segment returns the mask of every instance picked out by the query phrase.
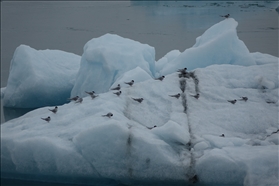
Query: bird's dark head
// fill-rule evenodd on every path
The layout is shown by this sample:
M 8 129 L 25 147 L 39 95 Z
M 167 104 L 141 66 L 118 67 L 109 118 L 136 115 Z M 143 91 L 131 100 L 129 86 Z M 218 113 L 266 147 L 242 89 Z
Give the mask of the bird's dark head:
M 154 125 L 154 128 L 158 126 Z
M 122 93 L 122 91 L 119 91 L 119 93 Z
M 50 119 L 50 116 L 48 116 L 47 119 Z
M 116 85 L 119 86 L 120 86 L 120 84 Z
M 179 96 L 180 96 L 180 93 L 176 94 Z
M 133 82 L 134 82 L 134 80 L 130 81 Z
M 55 108 L 58 108 L 56 105 Z

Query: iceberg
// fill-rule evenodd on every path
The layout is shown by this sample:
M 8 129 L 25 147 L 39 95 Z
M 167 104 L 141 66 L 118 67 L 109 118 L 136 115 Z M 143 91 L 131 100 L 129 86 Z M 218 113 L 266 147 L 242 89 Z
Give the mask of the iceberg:
M 182 68 L 187 67 L 189 71 L 198 68 L 202 68 L 214 64 L 228 64 L 248 66 L 256 64 L 253 58 L 248 49 L 243 42 L 239 39 L 237 35 L 236 28 L 238 24 L 233 18 L 228 18 L 214 25 L 204 32 L 202 36 L 198 37 L 194 46 L 188 49 L 183 52 L 177 57 L 168 63 L 161 69 L 160 74 L 167 74 L 175 72 L 177 68 Z
M 22 108 L 36 108 L 45 106 L 58 105 L 66 103 L 74 84 L 76 74 L 79 68 L 80 56 L 62 51 L 56 50 L 37 50 L 25 45 L 20 45 L 15 51 L 11 62 L 10 73 L 5 91 L 3 95 L 1 90 L 1 97 L 3 97 L 3 106 L 7 107 Z
M 141 70 L 142 69 L 152 77 L 154 77 L 155 73 L 155 49 L 147 44 L 142 44 L 138 42 L 112 34 L 106 34 L 98 38 L 94 38 L 86 43 L 84 47 L 84 51 L 81 59 L 81 63 L 80 68 L 78 72 L 75 84 L 71 92 L 71 96 L 78 96 L 82 97 L 86 96 L 85 91 L 93 90 L 97 93 L 103 93 L 108 91 L 109 89 L 118 78 L 126 72 L 140 66 Z
M 198 39 L 194 47 L 181 53 L 176 50 L 170 52 L 163 58 L 154 64 L 154 48 L 110 34 L 90 41 L 85 47 L 72 95 L 79 95 L 83 97 L 83 103 L 70 102 L 58 107 L 58 113 L 49 111 L 54 108 L 49 106 L 36 109 L 18 118 L 9 121 L 1 125 L 1 177 L 21 179 L 38 179 L 42 181 L 81 184 L 104 183 L 108 184 L 143 185 L 192 185 L 227 185 L 244 186 L 278 185 L 278 146 L 279 142 L 278 111 L 278 58 L 266 54 L 250 53 L 243 43 L 235 37 L 236 21 L 229 19 L 214 25 L 221 31 L 216 36 L 211 28 Z M 211 53 L 213 57 L 201 64 L 188 61 L 193 49 L 193 60 L 198 58 L 198 51 Z M 147 59 L 129 62 L 124 48 L 131 49 L 133 44 L 139 53 L 134 54 L 136 59 Z M 180 77 L 176 69 L 189 67 L 189 77 Z M 221 46 L 226 46 L 230 40 L 231 50 L 227 51 L 225 57 L 218 53 Z M 117 96 L 109 88 L 121 84 L 122 95 Z M 93 99 L 83 92 L 95 90 L 98 96 Z M 153 80 L 153 76 L 165 75 L 163 81 Z M 132 87 L 123 83 L 134 79 L 135 82 Z M 137 102 L 132 98 L 143 98 L 143 102 Z M 118 60 L 125 61 L 122 69 Z M 106 117 L 106 113 L 112 113 L 113 117 Z M 170 97 L 179 93 L 180 98 Z M 51 117 L 49 122 L 41 119 Z M 235 51 L 238 46 L 243 49 Z M 234 104 L 229 100 L 237 100 Z M 114 42 L 118 43 L 116 48 Z

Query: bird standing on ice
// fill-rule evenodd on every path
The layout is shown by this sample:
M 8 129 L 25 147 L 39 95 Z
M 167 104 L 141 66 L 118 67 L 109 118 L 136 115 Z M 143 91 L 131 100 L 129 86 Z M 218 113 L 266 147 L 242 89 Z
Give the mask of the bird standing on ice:
M 114 115 L 110 112 L 105 115 L 101 115 L 104 117 L 106 117 L 110 118 Z
M 246 97 L 241 97 L 240 101 L 245 101 L 245 102 L 249 99 Z
M 74 96 L 76 97 L 69 98 L 67 99 L 73 101 L 77 101 L 79 98 L 79 96 Z
M 78 98 L 78 100 L 74 103 L 82 103 L 83 99 L 84 98 Z
M 118 96 L 120 96 L 122 92 L 120 91 L 112 93 L 115 94 Z
M 165 77 L 166 76 L 162 76 L 160 77 L 155 79 L 155 80 L 159 80 L 162 81 Z
M 234 104 L 238 101 L 236 100 L 226 100 L 229 102 L 233 104 Z
M 145 99 L 142 98 L 131 98 L 134 100 L 140 103 Z
M 94 95 L 95 91 L 88 92 L 86 91 L 84 92 L 90 95 L 90 96 Z
M 118 84 L 117 87 L 113 88 L 110 89 L 112 90 L 120 90 L 121 88 L 120 84 Z
M 230 14 L 228 14 L 223 16 L 221 15 L 219 16 L 224 17 L 227 18 L 225 19 L 229 18 Z
M 42 118 L 40 119 L 47 121 L 48 123 L 51 119 L 49 115 L 47 118 Z
M 195 94 L 197 95 L 189 95 L 197 99 L 199 98 L 199 93 Z
M 174 97 L 178 99 L 179 99 L 180 95 L 180 93 L 173 95 L 169 95 L 170 97 Z
M 158 127 L 155 125 L 152 127 L 146 127 L 151 130 L 152 129 Z
M 58 107 L 56 105 L 54 109 L 50 109 L 48 110 L 54 113 L 54 114 L 58 111 Z
M 131 87 L 134 83 L 134 80 L 129 81 L 131 82 L 125 82 L 123 83 L 130 85 Z

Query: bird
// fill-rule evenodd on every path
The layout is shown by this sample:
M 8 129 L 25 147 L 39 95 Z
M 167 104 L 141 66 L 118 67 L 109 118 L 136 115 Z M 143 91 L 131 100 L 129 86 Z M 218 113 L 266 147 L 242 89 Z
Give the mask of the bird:
M 223 134 L 221 135 L 219 136 L 221 137 L 225 137 L 225 135 Z
M 197 95 L 189 95 L 197 99 L 199 98 L 199 93 L 195 94 Z
M 90 96 L 94 95 L 95 91 L 89 92 L 85 91 L 85 93 L 89 94 Z
M 58 107 L 56 105 L 54 109 L 50 109 L 48 110 L 54 113 L 54 114 L 58 111 Z
M 236 100 L 226 100 L 229 102 L 233 104 L 234 104 L 238 101 Z
M 42 118 L 40 119 L 47 121 L 48 123 L 51 119 L 49 115 L 47 118 Z
M 110 112 L 105 115 L 101 115 L 104 117 L 106 117 L 110 118 L 114 115 Z
M 95 98 L 99 96 L 94 94 L 92 95 L 90 95 L 93 100 Z
M 170 97 L 174 97 L 178 99 L 179 99 L 180 95 L 180 93 L 179 93 L 175 95 L 169 95 Z
M 184 69 L 178 69 L 177 72 L 186 73 L 187 68 L 182 68 Z
M 110 89 L 112 90 L 120 90 L 121 88 L 120 84 L 118 84 L 117 87 L 113 88 Z
M 134 83 L 134 80 L 129 81 L 131 82 L 125 82 L 123 83 L 130 85 L 131 87 Z
M 224 15 L 219 15 L 222 17 L 229 18 L 230 14 L 228 14 L 226 15 L 222 16 Z
M 155 79 L 155 80 L 159 80 L 162 81 L 165 77 L 166 76 L 162 76 L 160 77 Z
M 120 91 L 112 93 L 115 94 L 118 96 L 120 96 L 122 92 Z
M 131 98 L 134 100 L 140 103 L 145 99 L 142 98 Z
M 77 99 L 75 103 L 82 103 L 83 99 L 84 98 L 78 98 L 78 101 Z
M 154 125 L 153 127 L 146 127 L 151 130 L 152 129 L 158 126 Z
M 245 101 L 245 102 L 249 99 L 246 97 L 241 97 L 240 101 Z
M 76 97 L 68 98 L 68 100 L 75 101 L 79 99 L 79 96 L 74 96 Z

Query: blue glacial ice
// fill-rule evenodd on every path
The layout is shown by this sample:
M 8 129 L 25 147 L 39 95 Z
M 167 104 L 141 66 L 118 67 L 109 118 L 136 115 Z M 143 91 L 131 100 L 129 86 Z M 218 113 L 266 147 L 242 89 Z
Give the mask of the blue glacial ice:
M 15 51 L 11 62 L 10 73 L 5 91 L 3 95 L 3 104 L 5 107 L 26 108 L 34 108 L 52 105 L 58 105 L 66 103 L 75 82 L 75 78 L 80 64 L 80 56 L 62 51 L 56 50 L 37 50 L 25 45 L 20 45 Z M 1 98 L 2 96 L 2 88 L 1 90 Z
M 7 176 L 31 175 L 50 181 L 54 177 L 74 177 L 70 183 L 88 183 L 82 178 L 91 179 L 110 180 L 129 185 L 144 183 L 176 183 L 187 184 L 194 183 L 208 185 L 243 185 L 247 186 L 262 185 L 278 185 L 278 58 L 266 54 L 250 53 L 242 41 L 237 38 L 236 29 L 237 23 L 232 19 L 227 19 L 213 26 L 197 39 L 196 45 L 182 53 L 174 49 L 155 64 L 153 48 L 118 36 L 109 34 L 90 41 L 85 45 L 80 67 L 72 94 L 83 96 L 83 103 L 72 102 L 59 106 L 56 115 L 48 110 L 54 107 L 45 107 L 37 109 L 1 125 L 1 173 Z M 179 78 L 177 70 L 188 66 L 192 75 L 187 78 Z M 122 93 L 119 97 L 110 88 L 120 84 Z M 83 92 L 95 90 L 99 96 L 93 99 Z M 123 83 L 132 79 L 136 81 L 132 87 Z M 152 79 L 160 75 L 166 76 L 163 81 Z M 141 104 L 131 98 L 144 98 Z M 112 118 L 102 117 L 109 112 L 113 113 Z M 181 93 L 179 99 L 168 96 Z M 40 118 L 52 117 L 49 123 Z M 235 105 L 227 101 L 237 99 Z M 201 95 L 198 99 L 192 97 L 198 93 Z M 248 97 L 248 101 L 241 100 L 243 96 Z

